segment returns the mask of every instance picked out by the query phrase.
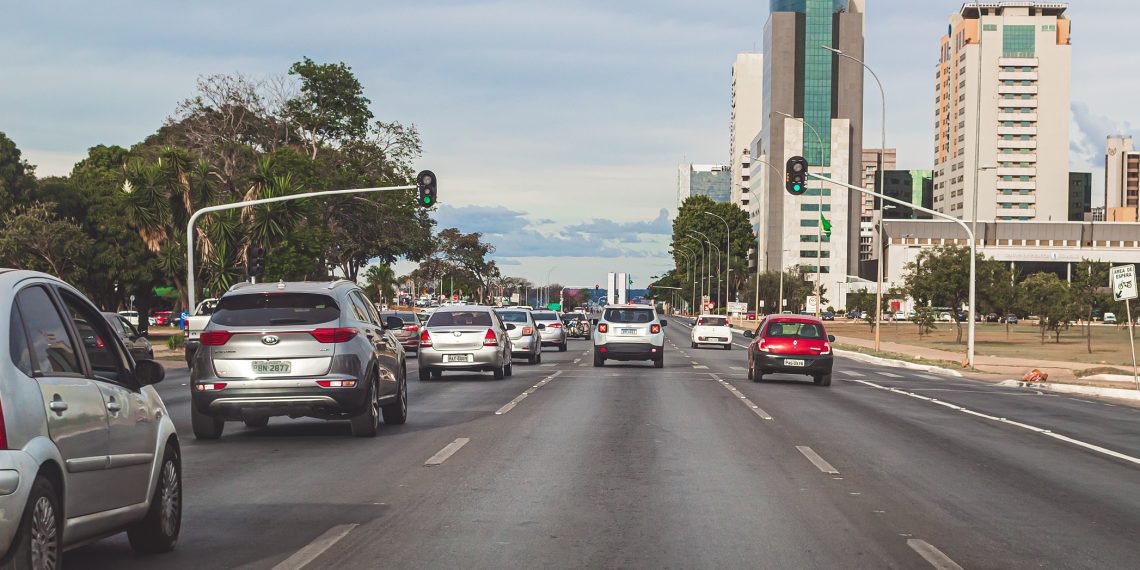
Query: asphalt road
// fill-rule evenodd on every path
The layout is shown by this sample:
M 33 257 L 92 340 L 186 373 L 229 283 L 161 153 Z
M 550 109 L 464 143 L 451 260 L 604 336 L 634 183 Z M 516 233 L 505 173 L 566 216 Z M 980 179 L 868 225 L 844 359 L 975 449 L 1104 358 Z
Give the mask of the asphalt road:
M 174 554 L 136 557 L 121 535 L 68 553 L 69 568 L 387 568 L 622 567 L 675 568 L 1137 568 L 1140 540 L 1140 410 L 838 359 L 833 387 L 823 388 L 791 376 L 778 376 L 759 384 L 746 381 L 743 338 L 734 350 L 690 349 L 685 323 L 675 320 L 669 328 L 666 367 L 613 364 L 593 369 L 584 340 L 572 340 L 569 353 L 546 350 L 542 366 L 516 365 L 514 377 L 497 382 L 488 375 L 450 375 L 424 384 L 411 375 L 409 424 L 385 428 L 376 440 L 352 439 L 347 424 L 276 419 L 264 430 L 227 423 L 227 434 L 217 442 L 196 442 L 191 434 L 185 371 L 172 371 L 160 389 L 183 437 L 186 503 L 182 538 Z

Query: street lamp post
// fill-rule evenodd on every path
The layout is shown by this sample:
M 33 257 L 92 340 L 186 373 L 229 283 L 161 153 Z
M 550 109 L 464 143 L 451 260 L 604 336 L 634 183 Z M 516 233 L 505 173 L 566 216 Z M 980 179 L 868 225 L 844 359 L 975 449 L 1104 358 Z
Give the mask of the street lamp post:
M 755 308 L 758 319 L 760 314 L 759 299 L 759 278 L 761 271 L 760 262 L 761 232 L 757 230 L 757 267 L 756 271 Z M 779 175 L 779 179 L 784 179 L 784 173 L 782 169 L 765 160 L 758 158 L 751 158 L 751 160 L 765 165 L 775 170 Z M 782 271 L 781 269 L 781 300 L 782 298 Z M 782 312 L 782 308 L 778 307 L 778 313 Z M 781 257 L 781 267 L 783 264 L 782 255 Z
M 702 298 L 704 295 L 704 291 L 707 291 L 711 301 L 712 293 L 712 283 L 711 260 L 709 256 L 707 266 L 707 279 L 708 287 L 705 288 L 702 293 Z M 702 238 L 704 243 L 708 244 L 710 248 L 709 252 L 711 256 L 712 241 L 703 233 L 696 230 L 690 230 L 690 234 L 697 234 Z
M 697 246 L 697 252 L 693 254 L 695 258 L 698 252 L 701 257 L 697 261 L 697 270 L 696 279 L 694 282 L 694 305 L 697 305 L 697 294 L 698 283 L 701 297 L 703 298 L 705 291 L 705 279 L 702 273 L 702 265 L 706 264 L 710 252 L 706 251 L 701 241 L 697 238 L 691 235 L 684 236 L 695 241 Z
M 817 225 L 818 232 L 816 266 L 817 274 L 815 290 L 816 306 L 816 317 L 820 318 L 822 305 L 821 292 L 822 266 L 822 255 L 823 231 L 822 220 Z M 822 169 L 824 165 L 824 147 L 820 136 L 817 130 L 803 119 L 784 112 L 776 111 L 776 114 L 798 121 L 812 131 L 817 140 L 820 153 L 820 162 L 817 166 Z M 819 188 L 818 213 L 821 218 L 823 218 L 823 189 Z
M 822 49 L 829 51 L 840 57 L 848 59 L 861 65 L 865 70 L 869 72 L 876 82 L 880 90 L 882 103 L 881 130 L 881 142 L 877 172 L 879 181 L 885 181 L 885 174 L 884 170 L 886 145 L 886 99 L 885 90 L 877 75 L 866 63 L 839 50 L 826 45 L 820 45 Z M 882 290 L 884 278 L 884 263 L 882 257 L 882 226 L 885 209 L 885 205 L 881 200 L 879 216 L 880 220 L 879 246 L 877 270 L 876 307 L 875 335 L 874 344 L 876 352 L 880 350 L 881 343 L 880 326 L 882 309 Z M 883 182 L 876 182 L 876 191 L 883 193 Z
M 691 278 L 692 262 L 692 254 L 674 248 L 674 252 L 682 257 L 685 261 L 687 271 L 686 272 L 686 279 Z M 683 281 L 682 284 L 683 285 L 688 281 Z M 679 290 L 683 290 L 683 286 L 682 288 Z M 695 290 L 694 293 L 695 296 Z
M 730 294 L 729 290 L 731 282 L 731 231 L 728 222 L 722 217 L 706 210 L 706 214 L 717 218 L 725 224 L 726 228 L 726 244 L 725 281 L 725 296 L 721 303 L 725 305 L 727 314 L 727 304 L 730 298 Z

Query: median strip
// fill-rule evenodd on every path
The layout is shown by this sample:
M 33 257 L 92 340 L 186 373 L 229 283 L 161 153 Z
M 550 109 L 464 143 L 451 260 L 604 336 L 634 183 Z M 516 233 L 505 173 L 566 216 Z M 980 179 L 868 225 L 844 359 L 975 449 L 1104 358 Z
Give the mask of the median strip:
M 471 440 L 468 438 L 458 438 L 446 446 L 426 461 L 424 466 L 437 466 L 442 464 L 453 455 L 466 445 Z

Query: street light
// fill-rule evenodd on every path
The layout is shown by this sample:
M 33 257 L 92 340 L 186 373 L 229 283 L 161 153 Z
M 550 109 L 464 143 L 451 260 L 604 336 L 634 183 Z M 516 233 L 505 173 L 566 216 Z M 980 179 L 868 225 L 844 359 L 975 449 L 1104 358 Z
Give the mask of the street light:
M 697 301 L 696 290 L 699 282 L 701 296 L 703 297 L 705 292 L 705 279 L 701 271 L 701 265 L 706 263 L 709 258 L 708 256 L 710 252 L 706 251 L 700 239 L 690 235 L 686 235 L 681 239 L 690 239 L 696 241 L 697 251 L 701 257 L 697 264 L 697 279 L 694 283 L 694 305 Z M 696 257 L 696 253 L 692 253 Z
M 674 253 L 679 255 L 685 260 L 686 268 L 686 272 L 687 278 L 691 277 L 692 269 L 692 254 L 686 251 L 674 247 Z M 688 282 L 687 280 L 682 282 L 683 285 Z M 694 291 L 694 300 L 695 298 L 695 289 Z M 681 289 L 683 292 L 683 287 Z
M 689 269 L 690 279 L 693 277 L 692 272 L 692 265 L 694 261 L 697 261 L 696 253 L 688 249 L 687 248 L 687 244 L 683 243 L 679 243 L 674 245 L 674 250 L 679 253 L 683 252 L 689 256 L 687 263 Z M 697 296 L 697 281 L 692 278 L 693 290 L 692 298 L 695 305 Z M 698 265 L 698 272 L 699 270 L 699 263 Z
M 816 267 L 817 276 L 815 289 L 816 307 L 816 317 L 820 318 L 822 305 L 821 292 L 822 266 L 822 254 L 823 232 L 822 221 L 817 224 L 818 233 Z M 820 162 L 817 166 L 822 169 L 824 165 L 824 150 L 822 139 L 817 130 L 803 119 L 784 112 L 775 111 L 776 114 L 798 121 L 811 130 L 815 136 L 819 147 L 820 157 Z M 823 216 L 823 188 L 819 189 L 818 213 L 822 219 Z
M 761 271 L 760 262 L 761 232 L 757 230 L 757 261 L 756 276 L 755 303 L 754 307 L 758 316 L 760 314 L 759 307 L 759 279 Z M 750 157 L 750 160 L 761 163 L 775 170 L 779 175 L 780 179 L 784 179 L 784 173 L 782 169 L 763 159 Z M 784 264 L 781 258 L 781 266 Z M 781 284 L 782 282 L 782 270 L 781 272 Z M 779 312 L 783 312 L 781 307 Z
M 727 241 L 726 252 L 725 287 L 725 296 L 722 302 L 725 306 L 727 315 L 727 303 L 730 297 L 729 291 L 731 280 L 731 233 L 729 224 L 724 218 L 711 212 L 706 212 L 706 214 L 717 218 L 725 224 L 726 228 L 726 237 Z
M 838 56 L 856 62 L 872 75 L 880 90 L 882 103 L 881 130 L 881 143 L 879 155 L 879 162 L 877 170 L 879 180 L 885 182 L 885 176 L 886 126 L 886 99 L 885 90 L 877 75 L 866 63 L 859 59 L 847 54 L 842 51 L 826 45 L 820 45 L 822 49 L 829 51 Z M 883 286 L 884 274 L 884 263 L 882 257 L 882 228 L 885 209 L 885 203 L 880 200 L 880 230 L 879 234 L 880 242 L 880 250 L 878 255 L 877 272 L 876 307 L 875 338 L 874 346 L 876 351 L 880 351 L 881 341 L 880 329 L 882 298 L 881 290 Z M 883 193 L 883 182 L 877 182 L 876 187 L 876 192 Z
M 716 247 L 718 254 L 718 276 L 720 272 L 720 260 L 721 256 L 719 248 L 714 245 L 707 235 L 696 230 L 690 230 L 690 233 L 695 233 L 702 237 L 704 240 L 711 248 Z M 711 260 L 709 258 L 708 271 L 708 289 L 710 300 L 711 302 L 712 294 L 712 283 Z

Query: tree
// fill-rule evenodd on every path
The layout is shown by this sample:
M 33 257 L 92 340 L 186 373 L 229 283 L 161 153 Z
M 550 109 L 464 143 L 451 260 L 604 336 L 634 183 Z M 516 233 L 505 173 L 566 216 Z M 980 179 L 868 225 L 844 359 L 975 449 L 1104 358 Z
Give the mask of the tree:
M 738 206 L 730 203 L 716 203 L 706 196 L 698 195 L 686 199 L 673 222 L 673 233 L 672 244 L 676 266 L 687 272 L 689 265 L 678 251 L 684 244 L 688 244 L 690 251 L 695 246 L 712 257 L 712 268 L 715 272 L 720 261 L 720 275 L 731 274 L 731 280 L 727 287 L 731 291 L 737 291 L 749 281 L 748 260 L 749 249 L 756 241 L 747 213 Z M 710 297 L 722 308 L 729 299 L 723 299 L 725 289 L 723 281 L 716 287 L 717 280 L 714 276 Z M 719 251 L 710 247 L 701 239 L 692 237 L 694 231 L 706 235 Z M 728 249 L 725 222 L 729 224 L 728 233 L 731 237 L 732 249 Z M 724 222 L 709 213 L 724 218 Z M 699 263 L 699 260 L 690 260 L 690 263 Z
M 1098 262 L 1085 259 L 1078 264 L 1073 273 L 1070 288 L 1074 304 L 1079 308 L 1080 315 L 1085 321 L 1087 348 L 1089 354 L 1093 353 L 1091 327 L 1095 308 L 1113 299 L 1109 283 L 1110 263 Z
M 55 211 L 55 204 L 36 202 L 29 205 L 20 205 L 0 218 L 0 226 L 5 229 L 0 235 L 0 264 L 17 268 L 41 271 L 57 276 L 67 281 L 72 281 L 83 272 L 91 241 L 74 221 L 59 218 Z
M 363 88 L 349 67 L 342 62 L 335 64 L 318 64 L 306 56 L 302 61 L 293 64 L 288 75 L 299 77 L 301 84 L 299 96 L 289 100 L 285 105 L 292 119 L 298 124 L 305 134 L 311 158 L 315 159 L 321 145 L 364 136 L 368 123 L 374 117 L 368 106 L 370 102 L 363 94 Z
M 1023 289 L 1018 284 L 1018 272 L 1002 263 L 990 259 L 978 266 L 979 278 L 980 285 L 978 290 L 980 305 L 986 310 L 1001 314 L 1006 322 L 1006 333 L 1008 338 L 1010 331 L 1009 316 L 1023 309 L 1025 300 Z
M 1074 305 L 1069 285 L 1053 273 L 1036 273 L 1026 278 L 1022 283 L 1027 306 L 1030 310 L 1038 315 L 1041 334 L 1041 341 L 1044 345 L 1046 332 L 1053 332 L 1058 344 L 1063 330 L 1068 328 L 1070 322 L 1075 316 Z
M 943 246 L 920 252 L 915 261 L 904 266 L 906 273 L 902 292 L 911 297 L 919 306 L 949 306 L 956 312 L 966 305 L 969 299 L 970 279 L 969 263 L 970 259 L 969 247 Z M 977 287 L 979 291 L 985 290 L 989 285 L 982 279 L 986 273 L 979 270 Z M 962 322 L 956 319 L 957 330 L 956 341 L 960 345 L 963 341 L 963 329 Z M 985 258 L 979 255 L 976 260 L 980 268 L 986 263 Z
M 387 265 L 377 264 L 368 267 L 364 273 L 365 284 L 363 288 L 367 292 L 377 300 L 393 299 L 396 285 L 396 277 L 391 267 Z
M 433 257 L 445 262 L 452 274 L 469 276 L 477 285 L 478 293 L 477 299 L 482 300 L 491 279 L 499 275 L 499 270 L 494 261 L 486 258 L 495 251 L 494 246 L 482 241 L 482 233 L 462 234 L 457 228 L 448 228 L 441 231 L 436 238 L 438 245 Z
M 18 205 L 29 203 L 36 186 L 36 181 L 34 175 L 34 167 L 21 158 L 21 153 L 15 143 L 0 131 L 0 214 L 6 213 Z

